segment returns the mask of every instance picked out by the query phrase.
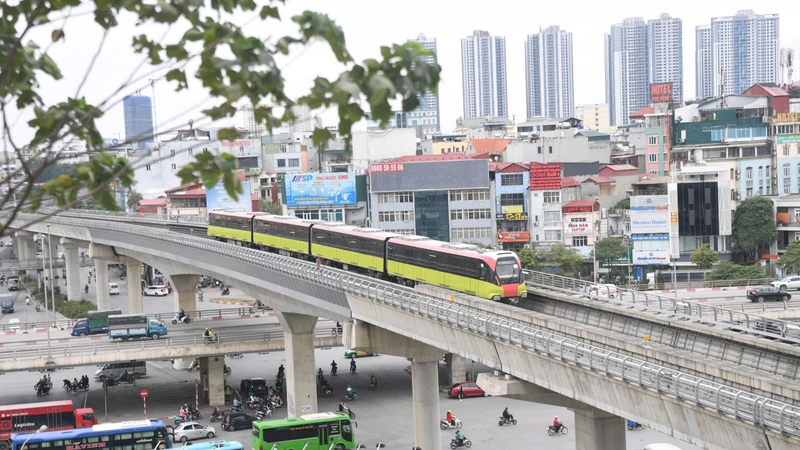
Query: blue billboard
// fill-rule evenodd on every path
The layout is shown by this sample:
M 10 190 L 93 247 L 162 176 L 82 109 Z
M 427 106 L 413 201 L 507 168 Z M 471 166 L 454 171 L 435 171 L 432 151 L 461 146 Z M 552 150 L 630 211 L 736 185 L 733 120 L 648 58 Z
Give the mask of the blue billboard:
M 216 209 L 221 209 L 236 212 L 252 212 L 252 203 L 250 185 L 250 181 L 244 181 L 241 183 L 243 192 L 238 195 L 238 200 L 235 200 L 229 196 L 222 182 L 217 184 L 214 187 L 206 189 L 206 206 L 208 211 Z
M 322 206 L 336 206 L 353 205 L 357 203 L 355 180 L 355 175 L 350 173 L 305 173 L 307 174 L 286 175 L 286 206 L 291 207 Z

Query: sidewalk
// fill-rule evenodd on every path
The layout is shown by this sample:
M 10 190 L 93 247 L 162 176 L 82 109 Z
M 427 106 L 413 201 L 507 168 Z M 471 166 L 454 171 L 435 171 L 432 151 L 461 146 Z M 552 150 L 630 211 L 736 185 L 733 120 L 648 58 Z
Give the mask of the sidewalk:
M 734 286 L 730 287 L 725 287 L 703 288 L 692 288 L 678 289 L 677 292 L 680 293 L 701 292 L 732 291 L 737 291 L 746 290 L 748 286 Z M 676 291 L 669 289 L 656 291 L 655 290 L 647 291 L 639 291 L 644 293 L 651 292 L 661 293 L 668 294 L 673 293 Z

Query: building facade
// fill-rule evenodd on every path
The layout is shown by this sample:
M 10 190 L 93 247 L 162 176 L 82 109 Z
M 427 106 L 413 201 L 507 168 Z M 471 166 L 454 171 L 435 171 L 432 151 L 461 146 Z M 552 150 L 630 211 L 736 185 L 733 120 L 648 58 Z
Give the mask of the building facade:
M 711 36 L 711 25 L 696 26 L 695 34 L 696 42 L 695 62 L 696 68 L 696 99 L 706 99 L 714 96 L 716 92 L 712 74 L 713 69 L 713 52 Z
M 419 111 L 435 112 L 433 124 L 435 125 L 435 131 L 426 134 L 432 134 L 440 131 L 440 114 L 439 95 L 427 89 L 424 94 L 420 96 L 420 102 Z M 422 58 L 428 65 L 432 65 L 436 64 L 437 50 L 437 42 L 435 38 L 429 39 L 424 34 L 420 33 L 415 41 L 424 48 L 433 54 Z M 418 136 L 422 139 L 424 137 Z
M 774 145 L 777 155 L 777 194 L 800 194 L 800 113 L 783 113 L 773 118 L 773 133 Z
M 466 153 L 470 143 L 466 135 L 434 135 L 425 141 L 421 142 L 420 147 L 422 151 L 422 155 L 447 154 L 452 153 Z
M 528 166 L 516 163 L 489 163 L 490 178 L 494 181 L 493 190 L 495 201 L 495 213 L 496 239 L 498 247 L 505 250 L 518 251 L 530 244 L 529 219 L 529 207 L 528 196 L 530 181 L 530 170 Z
M 588 129 L 606 133 L 612 131 L 613 129 L 610 124 L 609 104 L 586 104 L 584 105 L 575 106 L 574 117 L 582 122 L 584 129 Z
M 467 119 L 482 116 L 508 116 L 508 103 L 505 37 L 491 36 L 487 31 L 475 30 L 472 35 L 461 40 L 462 60 L 463 118 Z
M 136 149 L 146 149 L 148 145 L 155 143 L 154 133 L 153 112 L 151 98 L 147 96 L 128 96 L 123 99 L 124 118 L 126 141 L 136 141 Z
M 573 60 L 572 53 L 572 33 L 562 30 L 557 26 L 552 26 L 536 34 L 528 35 L 525 44 L 526 82 L 526 109 L 528 118 L 537 117 L 568 117 L 573 114 L 574 108 Z
M 597 238 L 597 232 L 599 227 L 601 215 L 601 208 L 598 202 L 593 200 L 578 200 L 563 204 L 562 210 L 564 237 L 563 244 L 567 246 L 580 248 L 593 247 Z
M 658 18 L 647 22 L 648 79 L 650 84 L 670 82 L 672 86 L 672 103 L 677 106 L 683 104 L 683 57 L 682 34 L 682 19 L 670 17 L 666 12 Z
M 605 35 L 604 49 L 605 63 L 606 103 L 609 103 L 611 125 L 627 125 L 631 114 L 649 103 L 647 52 L 647 26 L 642 18 L 627 18 L 620 24 L 612 25 L 610 32 Z
M 741 10 L 733 16 L 712 18 L 710 28 L 711 65 L 704 60 L 697 67 L 697 78 L 704 80 L 711 79 L 711 87 L 704 86 L 703 96 L 698 90 L 698 97 L 707 97 L 713 95 L 728 95 L 742 92 L 755 83 L 779 83 L 780 63 L 779 25 L 779 14 L 758 15 L 751 10 Z M 702 42 L 698 41 L 698 52 Z

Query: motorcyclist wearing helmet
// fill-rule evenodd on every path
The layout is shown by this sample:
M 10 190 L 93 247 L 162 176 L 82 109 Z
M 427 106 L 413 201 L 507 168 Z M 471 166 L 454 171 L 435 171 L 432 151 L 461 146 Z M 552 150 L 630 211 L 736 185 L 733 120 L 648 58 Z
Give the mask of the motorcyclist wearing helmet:
M 451 411 L 452 410 L 448 410 L 446 419 L 447 423 L 451 425 L 451 426 L 455 426 L 455 420 L 454 416 Z
M 373 373 L 371 376 L 371 384 L 373 387 L 377 387 L 377 378 Z
M 508 408 L 506 407 L 503 412 L 502 415 L 503 420 L 507 422 L 513 419 L 513 415 L 512 415 L 508 412 Z
M 346 392 L 347 392 L 347 396 L 351 398 L 355 398 L 356 394 L 355 390 L 353 389 L 351 385 L 348 385 Z
M 555 429 L 556 433 L 560 432 L 562 427 L 562 423 L 557 415 L 556 417 L 555 415 L 553 422 L 553 426 Z
M 181 308 L 179 313 L 178 316 L 178 321 L 180 321 L 186 316 L 185 312 L 183 308 Z
M 455 439 L 458 445 L 458 446 L 462 446 L 466 438 L 465 436 L 461 434 L 460 430 L 457 429 L 455 432 Z

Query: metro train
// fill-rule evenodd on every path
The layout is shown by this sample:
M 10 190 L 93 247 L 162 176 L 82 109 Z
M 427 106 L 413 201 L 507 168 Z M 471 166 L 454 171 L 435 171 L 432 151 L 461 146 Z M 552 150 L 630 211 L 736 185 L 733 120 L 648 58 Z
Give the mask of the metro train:
M 295 217 L 274 215 L 266 213 L 249 213 L 214 210 L 209 213 L 208 234 L 210 238 L 337 267 L 413 287 L 418 283 L 430 284 L 496 301 L 514 302 L 528 296 L 519 258 L 514 252 L 489 250 L 474 245 L 447 243 L 420 236 L 402 235 L 377 229 L 352 226 L 343 223 L 312 221 Z

